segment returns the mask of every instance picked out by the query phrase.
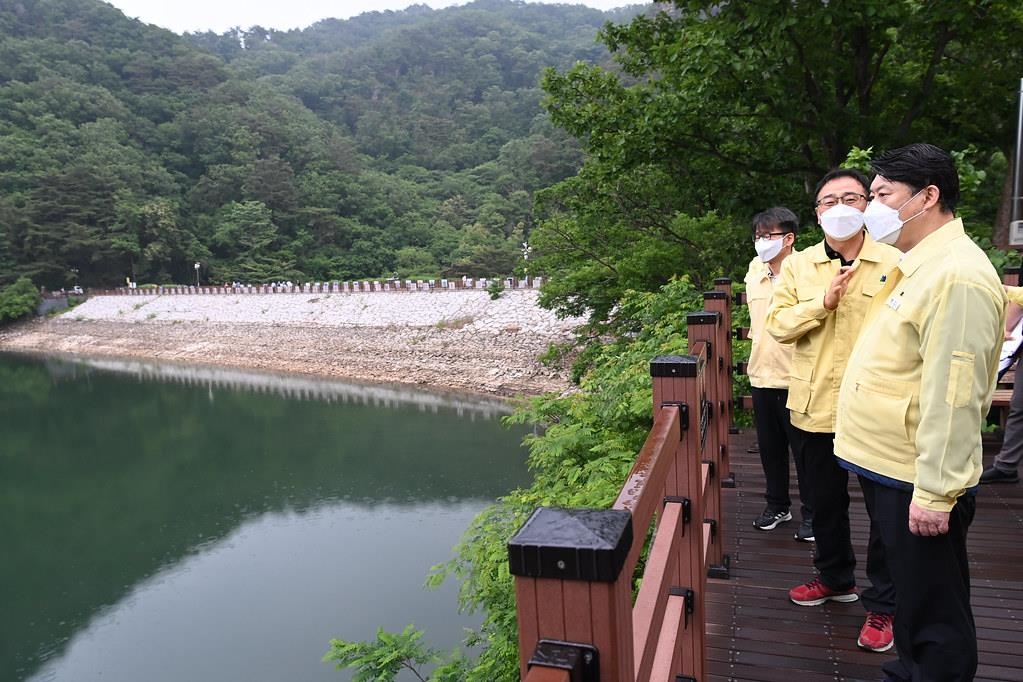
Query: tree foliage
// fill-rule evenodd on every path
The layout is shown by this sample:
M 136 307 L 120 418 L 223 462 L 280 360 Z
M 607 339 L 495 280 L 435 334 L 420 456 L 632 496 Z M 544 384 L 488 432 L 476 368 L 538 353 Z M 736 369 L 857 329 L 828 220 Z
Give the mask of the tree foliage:
M 0 289 L 0 324 L 14 321 L 34 314 L 41 300 L 40 292 L 29 278 L 21 277 L 12 284 Z
M 675 271 L 703 278 L 718 268 L 737 278 L 749 257 L 740 240 L 718 247 L 721 238 L 732 239 L 743 230 L 721 231 L 722 224 L 745 225 L 750 215 L 770 205 L 787 204 L 812 223 L 810 191 L 821 174 L 839 165 L 853 148 L 888 149 L 922 139 L 970 156 L 969 163 L 988 172 L 981 188 L 964 207 L 980 235 L 992 236 L 1014 138 L 1015 98 L 1023 55 L 1017 36 L 1023 28 L 1023 9 L 1018 3 L 981 0 L 958 3 L 709 2 L 676 0 L 666 9 L 602 29 L 601 40 L 614 55 L 614 66 L 580 63 L 567 70 L 548 69 L 544 76 L 545 105 L 553 121 L 580 140 L 588 157 L 580 174 L 543 191 L 535 242 L 538 262 L 556 280 L 576 279 L 576 284 L 547 292 L 546 303 L 566 312 L 576 312 L 592 300 L 596 319 L 606 315 L 619 293 L 636 284 L 619 270 L 649 235 L 648 259 L 639 269 L 652 273 L 647 289 L 667 280 L 661 261 L 665 251 L 697 245 L 689 258 L 677 258 Z M 677 236 L 679 221 L 697 221 L 717 217 L 695 232 L 688 244 Z M 692 267 L 702 255 L 704 267 Z
M 216 282 L 243 278 L 317 280 L 389 276 L 398 270 L 423 276 L 513 274 L 519 244 L 531 227 L 532 194 L 576 172 L 582 159 L 579 146 L 569 134 L 552 126 L 540 106 L 539 72 L 548 65 L 566 69 L 577 60 L 603 61 L 608 53 L 593 37 L 605 20 L 628 15 L 574 6 L 529 5 L 511 0 L 484 0 L 436 12 L 420 5 L 403 12 L 370 13 L 346 21 L 326 20 L 299 32 L 257 27 L 181 36 L 128 19 L 100 0 L 18 0 L 0 5 L 0 273 L 0 284 L 25 274 L 44 286 L 112 286 L 130 278 L 147 282 L 189 282 L 197 260 L 206 279 Z M 262 247 L 232 243 L 245 223 L 258 227 Z M 261 205 L 258 221 L 243 208 Z
M 456 653 L 452 654 L 451 661 L 437 667 L 427 679 L 420 671 L 426 666 L 441 663 L 443 656 L 436 650 L 425 647 L 420 641 L 424 633 L 410 625 L 400 633 L 390 633 L 379 628 L 375 642 L 353 642 L 337 639 L 331 640 L 330 649 L 322 660 L 335 663 L 338 669 L 353 668 L 357 671 L 352 678 L 353 682 L 387 682 L 395 679 L 400 672 L 405 671 L 420 680 L 430 679 L 436 682 L 459 682 L 465 667 L 465 661 Z

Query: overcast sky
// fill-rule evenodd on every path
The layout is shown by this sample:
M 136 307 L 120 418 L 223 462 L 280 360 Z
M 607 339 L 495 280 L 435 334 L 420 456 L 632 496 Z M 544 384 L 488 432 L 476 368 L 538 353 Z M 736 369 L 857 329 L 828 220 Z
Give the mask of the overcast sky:
M 221 33 L 235 26 L 246 28 L 256 25 L 266 28 L 283 30 L 306 27 L 324 18 L 348 18 L 369 11 L 401 10 L 413 4 L 424 4 L 436 9 L 457 5 L 466 4 L 466 0 L 366 0 L 106 0 L 129 17 L 166 28 L 178 33 L 210 30 Z M 605 10 L 632 4 L 639 4 L 644 0 L 558 0 L 565 4 L 582 4 Z

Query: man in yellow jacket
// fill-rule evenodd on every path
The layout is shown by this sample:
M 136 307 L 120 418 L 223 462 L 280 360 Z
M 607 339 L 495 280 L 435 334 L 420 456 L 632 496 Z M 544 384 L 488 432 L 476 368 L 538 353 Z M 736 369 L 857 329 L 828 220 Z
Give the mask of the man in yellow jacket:
M 993 266 L 968 235 L 954 213 L 959 197 L 958 175 L 952 157 L 933 145 L 915 144 L 885 153 L 871 162 L 876 175 L 870 187 L 874 197 L 864 214 L 868 230 L 877 240 L 892 243 L 904 254 L 897 267 L 887 273 L 852 353 L 839 395 L 836 453 L 844 467 L 858 474 L 872 524 L 878 524 L 898 596 L 894 630 L 897 659 L 882 666 L 888 680 L 973 680 L 977 665 L 976 631 L 971 610 L 966 535 L 975 511 L 975 493 L 981 473 L 981 428 L 991 400 L 1003 336 L 1006 296 Z
M 850 537 L 848 475 L 835 458 L 834 443 L 838 391 L 850 352 L 871 302 L 882 286 L 881 277 L 893 267 L 900 255 L 895 248 L 877 243 L 864 232 L 862 211 L 867 205 L 867 179 L 855 170 L 840 169 L 827 174 L 817 186 L 815 208 L 826 237 L 821 242 L 786 259 L 768 312 L 767 331 L 780 342 L 794 345 L 787 403 L 794 429 L 797 457 L 803 457 L 812 492 L 813 528 L 816 545 L 814 563 L 818 576 L 789 590 L 790 601 L 802 606 L 817 606 L 829 601 L 850 602 L 858 600 L 854 571 L 856 560 Z M 883 651 L 893 646 L 892 615 L 895 610 L 895 593 L 876 532 L 871 533 L 866 566 L 871 585 L 863 594 L 867 617 L 856 642 L 865 649 Z
M 753 522 L 754 527 L 767 532 L 792 519 L 791 511 L 789 453 L 792 440 L 792 428 L 787 403 L 792 348 L 791 344 L 780 344 L 763 330 L 776 279 L 786 258 L 793 253 L 798 224 L 798 217 L 786 207 L 773 207 L 755 215 L 751 221 L 756 254 L 750 264 L 745 279 L 747 304 L 750 316 L 750 339 L 752 344 L 747 373 L 751 386 L 754 420 L 760 457 L 765 479 L 765 509 Z M 809 486 L 802 458 L 796 458 L 795 463 L 801 508 L 801 522 L 794 535 L 796 540 L 809 542 L 814 540 Z

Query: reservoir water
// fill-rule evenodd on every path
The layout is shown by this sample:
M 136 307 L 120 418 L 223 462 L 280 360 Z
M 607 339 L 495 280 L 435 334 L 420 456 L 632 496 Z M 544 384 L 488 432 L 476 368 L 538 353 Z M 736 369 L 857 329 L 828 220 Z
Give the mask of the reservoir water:
M 420 392 L 406 388 L 356 385 L 315 379 L 158 364 L 42 359 L 0 355 L 0 680 L 137 682 L 348 680 L 350 675 L 320 661 L 332 637 L 372 640 L 378 626 L 399 632 L 408 622 L 426 630 L 429 646 L 452 650 L 480 616 L 458 614 L 454 583 L 432 591 L 422 587 L 432 565 L 446 561 L 472 517 L 495 498 L 528 482 L 521 430 L 501 426 L 505 405 L 479 398 Z

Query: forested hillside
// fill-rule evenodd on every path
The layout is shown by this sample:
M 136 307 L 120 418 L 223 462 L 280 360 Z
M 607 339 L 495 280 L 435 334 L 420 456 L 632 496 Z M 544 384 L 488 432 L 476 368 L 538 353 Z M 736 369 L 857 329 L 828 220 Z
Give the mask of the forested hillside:
M 511 0 L 484 0 L 436 12 L 421 5 L 402 12 L 369 13 L 346 21 L 325 20 L 299 32 L 257 27 L 222 34 L 176 34 L 129 19 L 100 0 L 14 0 L 0 4 L 0 285 L 26 274 L 43 287 L 114 285 L 130 278 L 141 283 L 194 281 L 197 260 L 203 282 L 344 279 L 381 276 L 489 275 L 512 272 L 522 261 L 521 246 L 531 227 L 532 193 L 574 174 L 582 162 L 578 141 L 551 125 L 541 107 L 540 75 L 545 66 L 565 70 L 578 60 L 606 64 L 608 52 L 595 36 L 606 21 L 627 21 L 635 12 L 605 13 L 579 6 L 528 4 Z

